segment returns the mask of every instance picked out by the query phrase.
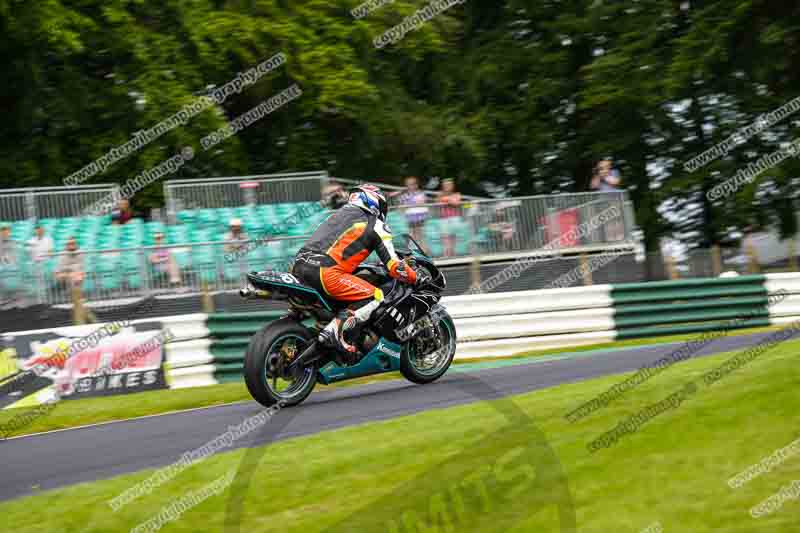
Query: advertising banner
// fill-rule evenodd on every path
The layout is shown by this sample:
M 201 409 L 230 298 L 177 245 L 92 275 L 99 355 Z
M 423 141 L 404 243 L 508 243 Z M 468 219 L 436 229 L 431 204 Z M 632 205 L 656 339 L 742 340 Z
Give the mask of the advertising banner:
M 164 343 L 170 340 L 169 332 L 162 332 L 159 322 L 149 322 L 125 327 L 113 327 L 93 325 L 26 333 L 5 338 L 6 352 L 11 354 L 18 367 L 18 374 L 7 377 L 0 385 L 0 408 L 47 387 L 52 387 L 53 393 L 61 399 L 68 399 L 129 393 L 167 388 L 164 367 Z

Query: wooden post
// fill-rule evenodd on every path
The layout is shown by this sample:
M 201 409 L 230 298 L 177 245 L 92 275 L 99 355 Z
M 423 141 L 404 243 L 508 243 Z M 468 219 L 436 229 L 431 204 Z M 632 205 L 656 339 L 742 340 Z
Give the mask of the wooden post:
M 794 237 L 789 240 L 789 263 L 790 271 L 794 272 L 798 272 L 799 268 L 798 267 L 797 248 L 796 237 Z
M 86 323 L 86 313 L 83 305 L 80 285 L 71 282 L 71 295 L 73 306 L 73 320 L 75 325 L 82 325 Z
M 583 282 L 585 286 L 589 286 L 593 285 L 593 279 L 586 253 L 581 253 L 580 258 L 580 269 L 583 276 Z
M 746 252 L 749 258 L 749 271 L 751 274 L 755 274 L 759 273 L 760 269 L 758 258 L 757 254 L 750 238 L 747 236 L 745 245 L 746 249 Z
M 716 278 L 722 273 L 722 268 L 721 251 L 719 245 L 713 245 L 711 249 L 712 265 L 713 273 Z
M 214 304 L 213 299 L 210 294 L 208 284 L 206 281 L 203 281 L 202 286 L 202 303 L 203 313 L 210 314 L 214 312 Z
M 666 265 L 666 269 L 669 275 L 670 279 L 675 280 L 680 279 L 679 273 L 677 268 L 673 257 L 668 253 L 664 253 L 664 260 Z
M 476 288 L 480 287 L 481 280 L 480 271 L 480 257 L 477 255 L 475 255 L 471 263 L 471 287 Z

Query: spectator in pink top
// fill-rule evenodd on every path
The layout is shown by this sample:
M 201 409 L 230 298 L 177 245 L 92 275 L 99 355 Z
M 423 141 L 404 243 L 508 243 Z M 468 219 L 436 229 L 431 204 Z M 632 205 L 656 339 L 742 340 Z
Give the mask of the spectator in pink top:
M 456 228 L 461 222 L 461 194 L 455 190 L 454 180 L 450 179 L 446 179 L 442 181 L 441 191 L 438 197 L 438 201 L 441 205 L 440 210 L 440 218 L 441 236 L 444 248 L 444 257 L 453 257 L 455 254 L 455 234 Z
M 170 283 L 173 287 L 180 285 L 181 281 L 180 272 L 177 264 L 169 248 L 164 247 L 164 234 L 159 232 L 154 237 L 154 246 L 159 246 L 149 256 L 149 261 L 153 269 L 153 281 L 159 285 L 163 285 L 163 281 L 168 279 Z

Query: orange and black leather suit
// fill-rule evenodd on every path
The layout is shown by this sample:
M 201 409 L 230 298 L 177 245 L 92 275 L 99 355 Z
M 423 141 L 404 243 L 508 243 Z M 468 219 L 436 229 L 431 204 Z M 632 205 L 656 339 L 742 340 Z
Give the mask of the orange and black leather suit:
M 416 282 L 416 272 L 399 259 L 394 249 L 390 230 L 380 219 L 353 205 L 345 205 L 321 224 L 298 252 L 293 269 L 293 274 L 305 283 L 339 301 L 352 302 L 373 298 L 379 301 L 383 299 L 382 291 L 363 279 L 351 275 L 374 250 L 388 269 L 391 277 L 412 284 Z

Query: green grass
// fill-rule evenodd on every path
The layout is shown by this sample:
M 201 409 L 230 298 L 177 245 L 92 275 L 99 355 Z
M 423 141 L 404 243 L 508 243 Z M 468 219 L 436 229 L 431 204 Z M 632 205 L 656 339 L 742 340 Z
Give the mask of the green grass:
M 46 416 L 39 417 L 29 424 L 14 431 L 12 437 L 91 424 L 158 414 L 176 411 L 253 400 L 242 381 L 199 388 L 152 391 L 134 394 L 64 401 Z M 454 364 L 471 364 L 483 362 L 496 363 L 508 360 L 519 360 L 568 352 L 575 353 L 601 349 L 614 349 L 683 341 L 697 338 L 697 334 L 686 334 L 644 339 L 633 339 L 615 342 L 567 348 L 541 350 L 504 358 L 490 358 L 457 360 Z M 336 383 L 330 386 L 318 385 L 316 391 L 402 379 L 398 371 Z M 18 415 L 15 409 L 0 410 L 0 426 Z M 777 330 L 773 327 L 732 331 L 731 336 Z
M 194 408 L 226 404 L 238 401 L 252 400 L 243 382 L 207 387 L 144 392 L 135 394 L 61 401 L 48 415 L 36 419 L 28 425 L 14 432 L 13 436 L 60 429 L 101 422 L 131 418 Z M 0 426 L 15 417 L 21 409 L 7 409 L 0 412 Z
M 242 531 L 288 532 L 343 531 L 412 531 L 406 527 L 390 528 L 392 521 L 427 519 L 432 512 L 452 526 L 414 530 L 433 533 L 477 531 L 559 531 L 555 505 L 541 503 L 557 497 L 557 486 L 537 436 L 541 430 L 559 459 L 570 486 L 579 532 L 638 532 L 658 520 L 668 532 L 796 532 L 800 500 L 790 501 L 773 514 L 755 521 L 747 511 L 800 476 L 800 457 L 789 458 L 785 463 L 736 490 L 728 487 L 727 480 L 800 436 L 800 427 L 793 423 L 800 408 L 797 366 L 798 341 L 783 343 L 712 386 L 703 385 L 701 376 L 727 359 L 731 354 L 692 360 L 673 367 L 632 390 L 607 407 L 572 425 L 563 416 L 625 377 L 615 376 L 567 385 L 505 399 L 440 410 L 303 437 L 259 449 L 243 462 L 244 450 L 216 455 L 113 514 L 105 503 L 153 471 L 68 488 L 0 504 L 0 516 L 16 533 L 61 531 L 65 532 L 124 531 L 153 516 L 162 506 L 240 466 L 252 479 L 249 487 L 237 480 L 224 494 L 211 497 L 162 529 L 167 532 L 222 531 L 226 503 L 231 495 L 243 506 Z M 679 407 L 657 416 L 610 448 L 589 454 L 586 444 L 644 408 L 683 388 L 691 379 L 698 384 L 698 392 Z

